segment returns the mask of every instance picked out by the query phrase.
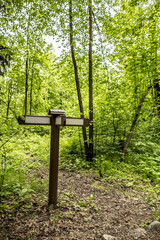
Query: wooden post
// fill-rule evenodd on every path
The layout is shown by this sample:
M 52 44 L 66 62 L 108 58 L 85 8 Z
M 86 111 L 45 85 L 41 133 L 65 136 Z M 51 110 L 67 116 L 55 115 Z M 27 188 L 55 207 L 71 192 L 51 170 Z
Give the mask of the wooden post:
M 20 116 L 18 119 L 19 124 L 28 125 L 50 125 L 51 127 L 51 132 L 50 153 L 50 160 L 49 181 L 49 205 L 53 204 L 53 206 L 56 206 L 57 202 L 58 180 L 58 169 L 59 149 L 59 126 L 81 126 L 85 127 L 89 126 L 89 119 L 75 118 L 66 118 L 65 113 L 63 110 L 58 110 L 50 109 L 49 114 L 50 116 Z
M 49 205 L 52 204 L 54 205 L 52 206 L 56 206 L 57 202 L 57 198 L 58 182 L 58 167 L 59 149 L 59 126 L 56 126 L 55 123 L 56 116 L 54 115 L 52 115 L 51 118 L 51 135 L 50 152 L 50 164 L 49 181 Z

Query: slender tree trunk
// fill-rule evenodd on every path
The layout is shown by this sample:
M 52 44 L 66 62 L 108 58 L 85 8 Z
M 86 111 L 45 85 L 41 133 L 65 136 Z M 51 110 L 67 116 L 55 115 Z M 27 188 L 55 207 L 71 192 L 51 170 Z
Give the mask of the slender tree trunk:
M 160 79 L 157 79 L 153 81 L 154 96 L 156 111 L 157 111 L 157 115 L 160 119 L 160 83 L 159 85 Z
M 28 100 L 27 102 L 28 96 L 28 82 L 29 68 L 29 60 L 27 56 L 26 63 L 26 74 L 25 89 L 25 115 L 27 115 L 27 104 Z
M 70 0 L 69 3 L 69 8 L 70 24 L 70 44 L 71 48 L 72 62 L 73 62 L 75 78 L 77 91 L 78 98 L 80 111 L 81 115 L 81 118 L 84 118 L 84 113 L 82 99 L 80 88 L 79 81 L 78 71 L 77 67 L 77 63 L 75 57 L 74 49 L 73 44 L 73 29 L 72 12 L 72 0 Z M 87 128 L 83 127 L 82 128 L 84 142 L 85 154 L 88 161 L 88 149 L 87 136 L 86 129 Z
M 12 97 L 12 82 L 9 86 L 8 91 L 8 95 L 7 108 L 6 118 L 8 119 L 10 107 L 10 105 Z
M 93 42 L 92 35 L 92 0 L 89 0 L 89 118 L 90 122 L 89 129 L 89 160 L 92 161 L 93 159 L 93 87 L 92 70 L 92 40 Z
M 152 95 L 154 100 L 155 106 L 156 115 L 160 118 L 160 82 L 158 64 L 159 64 L 158 53 L 159 47 L 158 49 L 158 44 L 159 42 L 157 37 L 158 35 L 157 31 L 158 29 L 158 23 L 156 17 L 155 19 L 155 15 L 156 11 L 158 14 L 159 10 L 159 4 L 155 4 L 153 8 L 154 9 L 153 12 L 150 17 L 150 26 L 151 26 L 149 30 L 149 38 L 151 46 L 150 47 L 152 63 L 150 67 L 151 73 L 151 79 L 155 79 L 153 81 L 153 93 Z
M 140 114 L 141 109 L 144 102 L 145 98 L 147 95 L 151 87 L 152 86 L 148 87 L 146 91 L 142 97 L 137 109 L 137 111 L 134 117 L 130 130 L 127 140 L 124 146 L 123 152 L 121 158 L 122 161 L 127 152 L 128 147 L 130 143 L 134 129 L 136 125 L 137 120 Z
M 118 119 L 116 123 L 115 118 L 114 112 L 113 114 L 113 126 L 114 130 L 113 137 L 113 147 L 115 144 L 116 140 L 116 136 L 119 125 L 120 119 Z
M 31 82 L 30 89 L 31 87 L 30 92 L 30 116 L 32 113 L 32 100 L 33 86 L 33 82 L 34 68 L 34 59 L 32 65 L 32 71 Z
M 98 134 L 97 125 L 95 128 L 94 141 L 94 146 L 95 146 L 94 151 L 95 157 L 97 155 L 97 151 L 98 141 Z
M 10 92 L 8 92 L 8 98 L 7 109 L 6 118 L 8 119 L 9 114 L 10 104 L 12 96 L 10 96 Z
M 26 79 L 25 84 L 25 104 L 24 108 L 25 112 L 25 115 L 27 115 L 28 105 L 28 86 L 29 70 L 29 60 L 30 62 L 29 55 L 29 32 L 30 18 L 30 14 L 28 13 L 29 16 L 27 24 L 27 35 L 26 50 L 26 77 L 25 81 Z
M 160 79 L 158 78 L 158 74 L 159 76 L 157 65 L 158 67 L 158 56 L 157 51 L 158 53 L 158 48 L 157 44 L 158 42 L 156 33 L 157 33 L 156 29 L 156 25 L 157 25 L 153 17 L 152 24 L 153 24 L 152 29 L 153 27 L 151 34 L 152 39 L 151 40 L 152 52 L 153 60 L 152 58 L 153 63 L 153 67 L 151 68 L 153 68 L 152 72 L 153 70 L 153 74 L 152 76 L 154 80 L 153 81 L 154 97 L 156 107 L 157 115 L 160 119 Z

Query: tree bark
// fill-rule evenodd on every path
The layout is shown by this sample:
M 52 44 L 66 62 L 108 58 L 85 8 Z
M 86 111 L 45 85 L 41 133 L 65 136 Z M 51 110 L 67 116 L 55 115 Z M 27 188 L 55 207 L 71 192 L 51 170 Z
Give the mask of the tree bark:
M 7 108 L 6 119 L 8 120 L 9 113 L 11 100 L 12 98 L 12 83 L 10 83 L 8 89 L 8 97 Z
M 28 80 L 29 70 L 29 66 L 28 62 L 29 64 L 29 60 L 27 56 L 26 63 L 26 74 L 25 89 L 25 115 L 27 115 L 27 105 L 28 99 L 27 101 L 28 97 Z
M 92 0 L 89 0 L 89 118 L 90 122 L 89 129 L 89 160 L 92 161 L 93 159 L 93 87 L 92 70 L 92 40 L 93 42 L 92 35 Z
M 154 96 L 157 113 L 157 115 L 160 119 L 160 84 L 159 83 L 160 79 L 157 79 L 153 81 Z
M 34 59 L 32 65 L 32 71 L 31 82 L 30 89 L 31 87 L 30 92 L 30 116 L 32 113 L 32 100 L 33 86 L 33 82 L 34 68 Z
M 118 119 L 116 123 L 115 118 L 114 112 L 113 114 L 113 127 L 114 131 L 113 136 L 113 147 L 115 144 L 117 131 L 119 126 L 120 119 Z
M 147 95 L 152 86 L 149 86 L 146 91 L 142 97 L 138 106 L 137 111 L 134 117 L 130 130 L 127 140 L 124 146 L 123 152 L 121 157 L 121 161 L 122 161 L 127 152 L 128 147 L 130 143 L 134 129 L 136 125 L 137 120 L 140 114 L 141 109 L 144 102 L 145 98 Z
M 82 99 L 80 88 L 79 82 L 79 78 L 77 64 L 75 57 L 74 49 L 73 44 L 73 28 L 72 11 L 72 0 L 70 0 L 69 3 L 69 8 L 70 24 L 70 44 L 71 48 L 72 62 L 73 62 L 75 78 L 77 91 L 79 105 L 80 111 L 81 116 L 79 117 L 84 118 L 84 113 Z M 87 136 L 86 129 L 87 128 L 83 127 L 82 128 L 84 142 L 85 154 L 88 161 L 88 149 Z

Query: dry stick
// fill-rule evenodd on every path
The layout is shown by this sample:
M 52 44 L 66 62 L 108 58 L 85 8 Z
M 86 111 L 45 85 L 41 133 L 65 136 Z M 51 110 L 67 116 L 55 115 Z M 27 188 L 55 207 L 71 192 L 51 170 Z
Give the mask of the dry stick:
M 122 161 L 127 152 L 128 147 L 130 143 L 134 129 L 136 125 L 136 123 L 140 113 L 140 111 L 144 102 L 145 98 L 147 95 L 149 91 L 152 86 L 149 86 L 146 91 L 142 98 L 141 99 L 140 104 L 138 106 L 137 111 L 133 120 L 130 130 L 127 140 L 124 147 L 122 155 L 120 160 Z
M 74 69 L 76 85 L 78 97 L 79 105 L 81 116 L 81 118 L 84 118 L 84 113 L 82 99 L 80 88 L 79 81 L 79 79 L 77 65 L 74 52 L 73 41 L 73 32 L 72 9 L 72 0 L 70 0 L 69 3 L 69 8 L 70 24 L 70 40 L 71 52 L 72 58 Z M 82 127 L 84 143 L 85 153 L 87 159 L 88 161 L 88 148 L 87 137 L 86 128 L 84 127 Z

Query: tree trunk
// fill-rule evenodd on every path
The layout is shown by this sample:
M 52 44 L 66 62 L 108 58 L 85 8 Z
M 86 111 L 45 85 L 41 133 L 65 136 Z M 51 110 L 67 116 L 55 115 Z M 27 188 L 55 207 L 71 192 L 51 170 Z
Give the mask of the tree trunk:
M 26 74 L 25 89 L 25 115 L 27 115 L 27 106 L 28 92 L 28 82 L 29 68 L 29 63 L 28 65 L 29 61 L 28 57 L 27 56 L 26 63 Z
M 89 118 L 90 122 L 89 129 L 89 160 L 92 161 L 93 159 L 93 87 L 92 70 L 92 38 L 92 0 L 89 0 Z
M 72 62 L 73 62 L 75 78 L 77 91 L 78 98 L 80 111 L 81 115 L 81 118 L 84 118 L 84 113 L 82 99 L 80 88 L 79 81 L 78 71 L 77 67 L 77 63 L 75 57 L 74 49 L 73 44 L 73 29 L 72 12 L 72 0 L 70 0 L 69 3 L 69 8 L 70 24 L 70 44 L 71 48 Z M 82 128 L 84 142 L 85 154 L 88 161 L 88 149 L 87 136 L 86 129 L 87 128 L 83 127 Z
M 113 127 L 114 131 L 113 136 L 113 147 L 115 144 L 116 140 L 116 136 L 119 125 L 120 119 L 118 119 L 116 123 L 115 118 L 114 112 L 113 114 Z
M 155 106 L 156 113 L 159 118 L 160 118 L 160 83 L 159 74 L 158 63 L 159 65 L 158 52 L 159 48 L 158 45 L 159 41 L 158 40 L 158 22 L 156 18 L 155 19 L 155 14 L 159 12 L 159 4 L 155 3 L 155 4 L 153 7 L 153 12 L 150 17 L 150 21 L 151 27 L 149 32 L 150 32 L 149 36 L 150 36 L 149 38 L 151 46 L 151 50 L 150 50 L 152 55 L 151 56 L 152 63 L 150 69 L 151 67 L 152 74 L 153 84 L 153 95 Z
M 12 84 L 13 83 L 9 84 L 8 91 L 8 97 L 7 108 L 6 119 L 8 120 L 9 113 L 11 100 L 12 98 Z
M 123 152 L 121 158 L 122 161 L 127 152 L 128 147 L 130 143 L 134 129 L 136 125 L 137 120 L 140 114 L 141 109 L 144 102 L 145 98 L 147 95 L 152 86 L 149 86 L 146 91 L 142 97 L 137 109 L 137 111 L 133 120 L 130 130 L 127 140 L 124 146 Z
M 32 71 L 31 82 L 30 89 L 31 87 L 30 92 L 30 116 L 32 113 L 32 98 L 33 86 L 33 82 L 34 68 L 34 59 L 32 65 Z
M 157 112 L 158 117 L 160 118 L 160 84 L 159 83 L 160 79 L 157 79 L 153 81 L 154 96 L 155 101 L 155 105 Z

